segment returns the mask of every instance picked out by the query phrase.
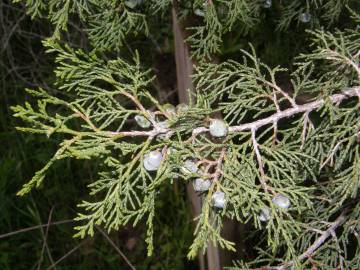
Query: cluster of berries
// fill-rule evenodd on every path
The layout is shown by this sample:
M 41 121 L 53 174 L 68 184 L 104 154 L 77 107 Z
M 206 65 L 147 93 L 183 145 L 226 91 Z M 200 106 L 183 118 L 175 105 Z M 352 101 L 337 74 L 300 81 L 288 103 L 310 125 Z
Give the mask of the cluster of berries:
M 193 182 L 193 186 L 195 191 L 198 192 L 204 192 L 208 191 L 212 184 L 211 180 L 206 178 L 207 177 L 197 177 Z M 187 159 L 184 163 L 182 168 L 182 172 L 185 174 L 197 174 L 201 176 L 203 174 L 202 172 L 194 161 L 190 159 Z M 214 207 L 222 209 L 225 207 L 226 203 L 226 197 L 224 192 L 220 191 L 216 191 L 212 196 L 212 200 L 213 204 Z
M 146 117 L 143 115 L 136 115 L 134 118 L 136 122 L 140 127 L 145 129 L 150 127 L 152 122 L 158 123 L 157 124 L 157 126 L 161 128 L 168 128 L 169 126 L 168 121 L 159 119 L 154 112 L 148 111 L 146 111 Z M 184 104 L 179 104 L 176 108 L 171 104 L 164 104 L 163 107 L 165 113 L 168 117 L 172 117 L 176 115 L 185 112 L 188 108 L 188 106 Z
M 204 173 L 198 167 L 197 162 L 191 159 L 186 159 L 182 165 L 181 172 L 186 175 L 193 174 L 201 177 L 196 177 L 193 182 L 193 186 L 195 191 L 200 193 L 208 191 L 212 185 L 212 181 L 206 177 Z M 153 150 L 144 155 L 144 168 L 148 171 L 154 171 L 158 170 L 163 159 L 163 154 L 158 150 Z M 228 135 L 229 131 L 228 123 L 220 119 L 211 119 L 209 127 L 209 132 L 212 137 L 218 138 L 222 138 Z M 212 196 L 212 201 L 215 208 L 223 209 L 226 204 L 226 194 L 221 191 L 216 191 Z M 285 209 L 289 208 L 291 205 L 290 200 L 285 196 L 281 194 L 277 194 L 271 201 L 278 207 Z M 265 222 L 271 218 L 271 210 L 269 207 L 265 207 L 260 211 L 259 220 Z M 138 115 L 134 117 L 139 126 L 146 128 L 150 127 L 151 124 L 149 120 L 142 116 Z M 166 112 L 170 114 L 174 114 L 178 111 L 172 106 L 166 106 Z M 150 116 L 155 120 L 155 115 L 150 113 Z M 159 124 L 164 122 L 158 122 Z
M 278 207 L 283 209 L 287 209 L 290 208 L 291 204 L 289 198 L 282 194 L 276 194 L 272 200 L 272 203 Z M 259 220 L 263 222 L 266 222 L 270 220 L 271 216 L 271 210 L 270 208 L 266 206 L 267 207 L 262 208 L 259 215 Z
M 163 159 L 163 154 L 159 150 L 155 150 L 149 152 L 144 155 L 144 163 L 143 161 L 144 168 L 148 171 L 154 171 L 158 170 L 160 166 Z M 225 137 L 228 133 L 228 125 L 223 120 L 217 119 L 213 119 L 210 123 L 209 128 L 209 132 L 211 136 L 218 138 Z M 205 179 L 201 177 L 197 177 L 193 182 L 194 190 L 198 192 L 206 192 L 210 188 L 211 184 L 210 179 Z M 183 174 L 202 174 L 198 167 L 196 163 L 192 160 L 188 159 L 184 163 L 181 170 Z M 217 208 L 224 208 L 226 203 L 225 193 L 221 191 L 216 191 L 212 196 L 213 205 Z M 153 113 L 149 113 L 151 120 L 148 119 L 141 115 L 135 116 L 135 120 L 140 127 L 145 128 L 150 127 L 152 121 L 155 120 L 155 116 Z M 175 107 L 167 106 L 165 109 L 168 114 L 174 114 L 178 112 L 185 109 L 184 106 L 175 109 Z M 161 122 L 158 122 L 158 124 L 163 125 L 165 121 Z

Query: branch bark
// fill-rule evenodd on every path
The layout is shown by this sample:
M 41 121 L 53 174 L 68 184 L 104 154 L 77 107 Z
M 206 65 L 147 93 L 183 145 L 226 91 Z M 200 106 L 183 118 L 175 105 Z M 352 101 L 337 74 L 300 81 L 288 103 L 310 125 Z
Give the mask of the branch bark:
M 323 106 L 328 99 L 332 103 L 339 103 L 351 97 L 360 96 L 360 85 L 352 88 L 345 90 L 341 93 L 332 95 L 327 98 L 323 98 L 318 100 L 284 110 L 276 113 L 268 117 L 261 119 L 248 123 L 229 127 L 229 133 L 235 133 L 244 131 L 249 130 L 255 130 L 266 125 L 276 123 L 280 121 L 281 119 L 288 118 L 297 114 L 306 112 L 310 112 Z M 204 127 L 200 127 L 193 130 L 192 137 L 196 137 L 198 134 L 203 133 L 208 131 L 208 128 Z
M 232 134 L 248 130 L 250 131 L 258 129 L 269 124 L 277 125 L 279 121 L 285 118 L 288 118 L 300 113 L 308 113 L 323 106 L 327 100 L 334 104 L 338 104 L 349 98 L 357 96 L 360 98 L 360 86 L 356 86 L 343 91 L 344 92 L 336 94 L 311 102 L 307 103 L 281 111 L 279 111 L 272 115 L 252 122 L 229 127 L 229 134 Z M 123 137 L 154 137 L 158 135 L 163 134 L 169 138 L 174 132 L 171 128 L 163 128 L 156 124 L 152 130 L 144 131 L 122 131 L 118 132 L 108 131 L 96 131 L 106 136 L 111 137 L 115 139 Z M 193 128 L 192 135 L 187 142 L 194 142 L 198 135 L 210 131 L 207 127 L 202 126 L 194 129 Z M 185 88 L 179 95 L 180 102 L 187 103 L 188 101 L 188 96 L 183 93 L 189 88 Z M 86 133 L 73 131 L 68 129 L 64 130 L 59 129 L 58 131 L 62 131 L 65 133 L 69 133 L 81 135 L 86 135 Z M 191 88 L 191 81 L 186 84 L 184 83 L 179 84 L 178 87 L 185 87 L 189 84 Z M 190 76 L 187 76 L 187 80 L 190 80 Z M 94 130 L 98 130 L 95 126 Z

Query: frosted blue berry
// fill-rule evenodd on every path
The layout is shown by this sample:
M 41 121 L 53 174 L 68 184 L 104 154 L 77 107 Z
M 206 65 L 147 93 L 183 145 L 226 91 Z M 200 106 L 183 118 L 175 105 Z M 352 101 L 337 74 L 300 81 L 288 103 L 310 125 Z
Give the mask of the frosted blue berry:
M 268 207 L 266 206 L 260 210 L 260 213 L 258 217 L 260 221 L 264 222 L 268 222 L 266 221 L 270 220 L 271 214 L 271 209 Z
M 141 127 L 144 128 L 149 128 L 151 124 L 150 121 L 143 116 L 141 115 L 136 115 L 135 118 L 136 123 Z
M 209 189 L 211 185 L 211 181 L 207 179 L 198 178 L 193 182 L 194 190 L 198 192 L 203 192 L 208 190 Z
M 210 134 L 214 137 L 225 137 L 228 133 L 228 126 L 226 122 L 222 120 L 218 119 L 212 119 L 210 123 L 209 130 Z
M 163 157 L 160 151 L 156 150 L 157 151 L 152 151 L 144 155 L 144 168 L 148 171 L 156 171 L 160 166 Z
M 281 194 L 277 194 L 272 200 L 273 203 L 279 207 L 284 209 L 288 209 L 291 205 L 291 203 L 288 197 L 285 196 Z
M 125 3 L 125 5 L 129 8 L 133 9 L 134 8 L 138 5 L 142 3 L 144 0 L 126 0 Z
M 201 17 L 205 17 L 203 16 L 205 15 L 203 10 L 199 9 L 195 9 L 194 13 L 196 13 L 194 14 Z
M 193 161 L 189 159 L 187 159 L 184 163 L 181 169 L 182 172 L 187 174 L 196 173 L 197 173 L 199 169 L 198 168 L 197 164 Z
M 136 7 L 138 3 L 137 2 L 136 0 L 127 0 L 126 2 L 125 0 L 125 5 L 130 8 L 132 9 Z
M 306 23 L 310 22 L 311 18 L 311 14 L 307 12 L 303 12 L 305 13 L 300 14 L 299 19 L 301 22 Z
M 265 0 L 263 4 L 263 7 L 266 8 L 270 8 L 272 5 L 272 0 Z
M 223 209 L 225 206 L 226 202 L 225 193 L 220 191 L 216 191 L 212 196 L 212 199 L 214 207 Z

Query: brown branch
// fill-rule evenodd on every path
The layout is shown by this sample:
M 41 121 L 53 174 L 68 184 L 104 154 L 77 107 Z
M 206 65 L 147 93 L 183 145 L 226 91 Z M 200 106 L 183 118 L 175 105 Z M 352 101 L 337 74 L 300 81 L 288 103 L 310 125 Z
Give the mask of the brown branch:
M 185 142 L 190 143 L 194 143 L 196 138 L 199 134 L 204 133 L 208 131 L 208 128 L 204 127 L 197 127 L 199 128 L 195 128 L 192 132 L 192 136 Z
M 216 162 L 216 169 L 213 175 L 212 175 L 214 183 L 215 182 L 217 182 L 220 177 L 222 173 L 221 166 L 224 160 L 226 151 L 226 150 L 225 146 L 224 149 L 223 147 L 220 153 L 220 155 L 217 161 Z
M 255 130 L 266 125 L 274 123 L 279 121 L 284 118 L 288 118 L 297 114 L 302 113 L 309 111 L 309 112 L 319 108 L 324 105 L 328 99 L 331 103 L 337 103 L 347 99 L 351 97 L 360 96 L 360 85 L 346 90 L 341 93 L 332 95 L 326 98 L 321 99 L 298 106 L 294 108 L 290 108 L 280 112 L 278 112 L 268 117 L 254 121 L 254 122 L 244 124 L 236 126 L 229 127 L 229 133 L 235 133 L 244 131 L 249 130 Z M 193 138 L 200 134 L 208 131 L 208 128 L 204 127 L 194 128 L 192 135 Z
M 137 98 L 130 94 L 125 91 L 122 91 L 119 93 L 127 97 L 131 100 L 132 100 L 135 105 L 143 112 L 145 113 L 147 112 L 146 110 Z
M 273 125 L 273 131 L 274 129 L 273 138 L 273 142 L 272 142 L 274 146 L 278 141 L 277 137 L 278 131 L 278 126 L 277 122 L 274 122 Z
M 163 133 L 167 133 L 171 131 L 167 129 L 162 129 L 158 130 L 156 129 L 152 129 L 154 130 L 146 131 L 130 131 L 112 132 L 107 132 L 108 135 L 112 137 L 116 137 L 114 139 L 118 138 L 127 137 L 154 137 Z
M 324 105 L 327 100 L 334 104 L 339 103 L 348 98 L 357 96 L 360 97 L 360 85 L 346 90 L 341 93 L 335 94 L 334 95 L 301 105 L 297 105 L 296 107 L 292 107 L 283 111 L 279 111 L 272 115 L 271 116 L 248 123 L 229 127 L 229 134 L 232 134 L 248 130 L 254 130 L 272 123 L 277 130 L 277 124 L 281 119 L 290 117 L 300 113 L 308 113 Z M 153 123 L 153 129 L 148 131 L 122 131 L 118 132 L 110 131 L 101 131 L 91 123 L 87 117 L 78 111 L 75 112 L 87 122 L 94 131 L 103 132 L 104 136 L 112 137 L 114 139 L 125 137 L 150 137 L 152 138 L 162 134 L 169 138 L 174 134 L 174 131 L 169 128 L 162 128 L 157 123 Z M 194 143 L 196 138 L 198 135 L 209 131 L 210 130 L 204 126 L 193 129 L 191 137 L 186 141 L 189 143 Z
M 273 90 L 273 97 L 272 99 L 275 105 L 277 113 L 278 112 L 282 111 L 281 110 L 277 99 L 276 92 L 277 91 Z M 276 121 L 275 123 L 274 121 L 273 126 L 274 131 L 273 136 L 273 145 L 275 145 L 277 141 L 278 126 Z
M 293 98 L 291 97 L 277 85 L 274 83 L 268 82 L 270 81 L 263 80 L 264 83 L 271 87 L 276 91 L 278 92 L 286 98 L 294 108 L 298 106 Z
M 280 112 L 281 111 L 280 108 L 277 98 L 275 89 L 274 91 L 273 89 L 273 97 L 272 99 L 276 108 L 277 112 Z
M 274 192 L 271 187 L 268 186 L 266 182 L 266 177 L 264 169 L 264 167 L 258 145 L 256 138 L 256 131 L 257 130 L 253 129 L 251 131 L 251 137 L 254 150 L 257 159 L 258 167 L 259 165 L 260 178 L 259 178 L 261 185 L 263 188 L 265 192 L 267 192 L 269 191 L 274 194 Z
M 90 126 L 93 131 L 98 132 L 101 130 L 99 129 L 91 122 L 90 118 L 83 113 L 77 110 L 74 110 L 75 113 L 79 116 Z

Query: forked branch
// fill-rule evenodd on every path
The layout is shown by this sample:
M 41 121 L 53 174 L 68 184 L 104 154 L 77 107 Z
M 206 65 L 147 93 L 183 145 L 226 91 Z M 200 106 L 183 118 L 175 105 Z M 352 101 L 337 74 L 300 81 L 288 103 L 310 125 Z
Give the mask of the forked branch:
M 297 258 L 298 261 L 302 261 L 312 256 L 319 247 L 331 236 L 335 234 L 335 230 L 340 226 L 346 221 L 346 210 L 344 210 L 334 222 L 330 223 L 331 225 L 326 231 L 322 232 L 321 236 L 315 240 L 311 246 L 303 253 Z M 282 264 L 284 265 L 274 266 L 265 266 L 260 268 L 252 269 L 253 270 L 284 270 L 294 265 L 295 261 L 289 261 L 289 262 Z
M 321 107 L 328 101 L 334 104 L 339 103 L 351 97 L 360 96 L 360 85 L 343 91 L 342 93 L 332 95 L 326 98 L 324 98 L 295 107 L 290 108 L 283 111 L 278 112 L 268 117 L 261 119 L 248 123 L 235 126 L 231 126 L 229 129 L 229 133 L 236 133 L 249 130 L 257 130 L 257 129 L 267 125 L 279 122 L 281 119 L 288 118 L 297 114 L 301 113 L 310 112 Z M 200 127 L 193 130 L 192 137 L 196 136 L 209 130 L 205 127 Z

